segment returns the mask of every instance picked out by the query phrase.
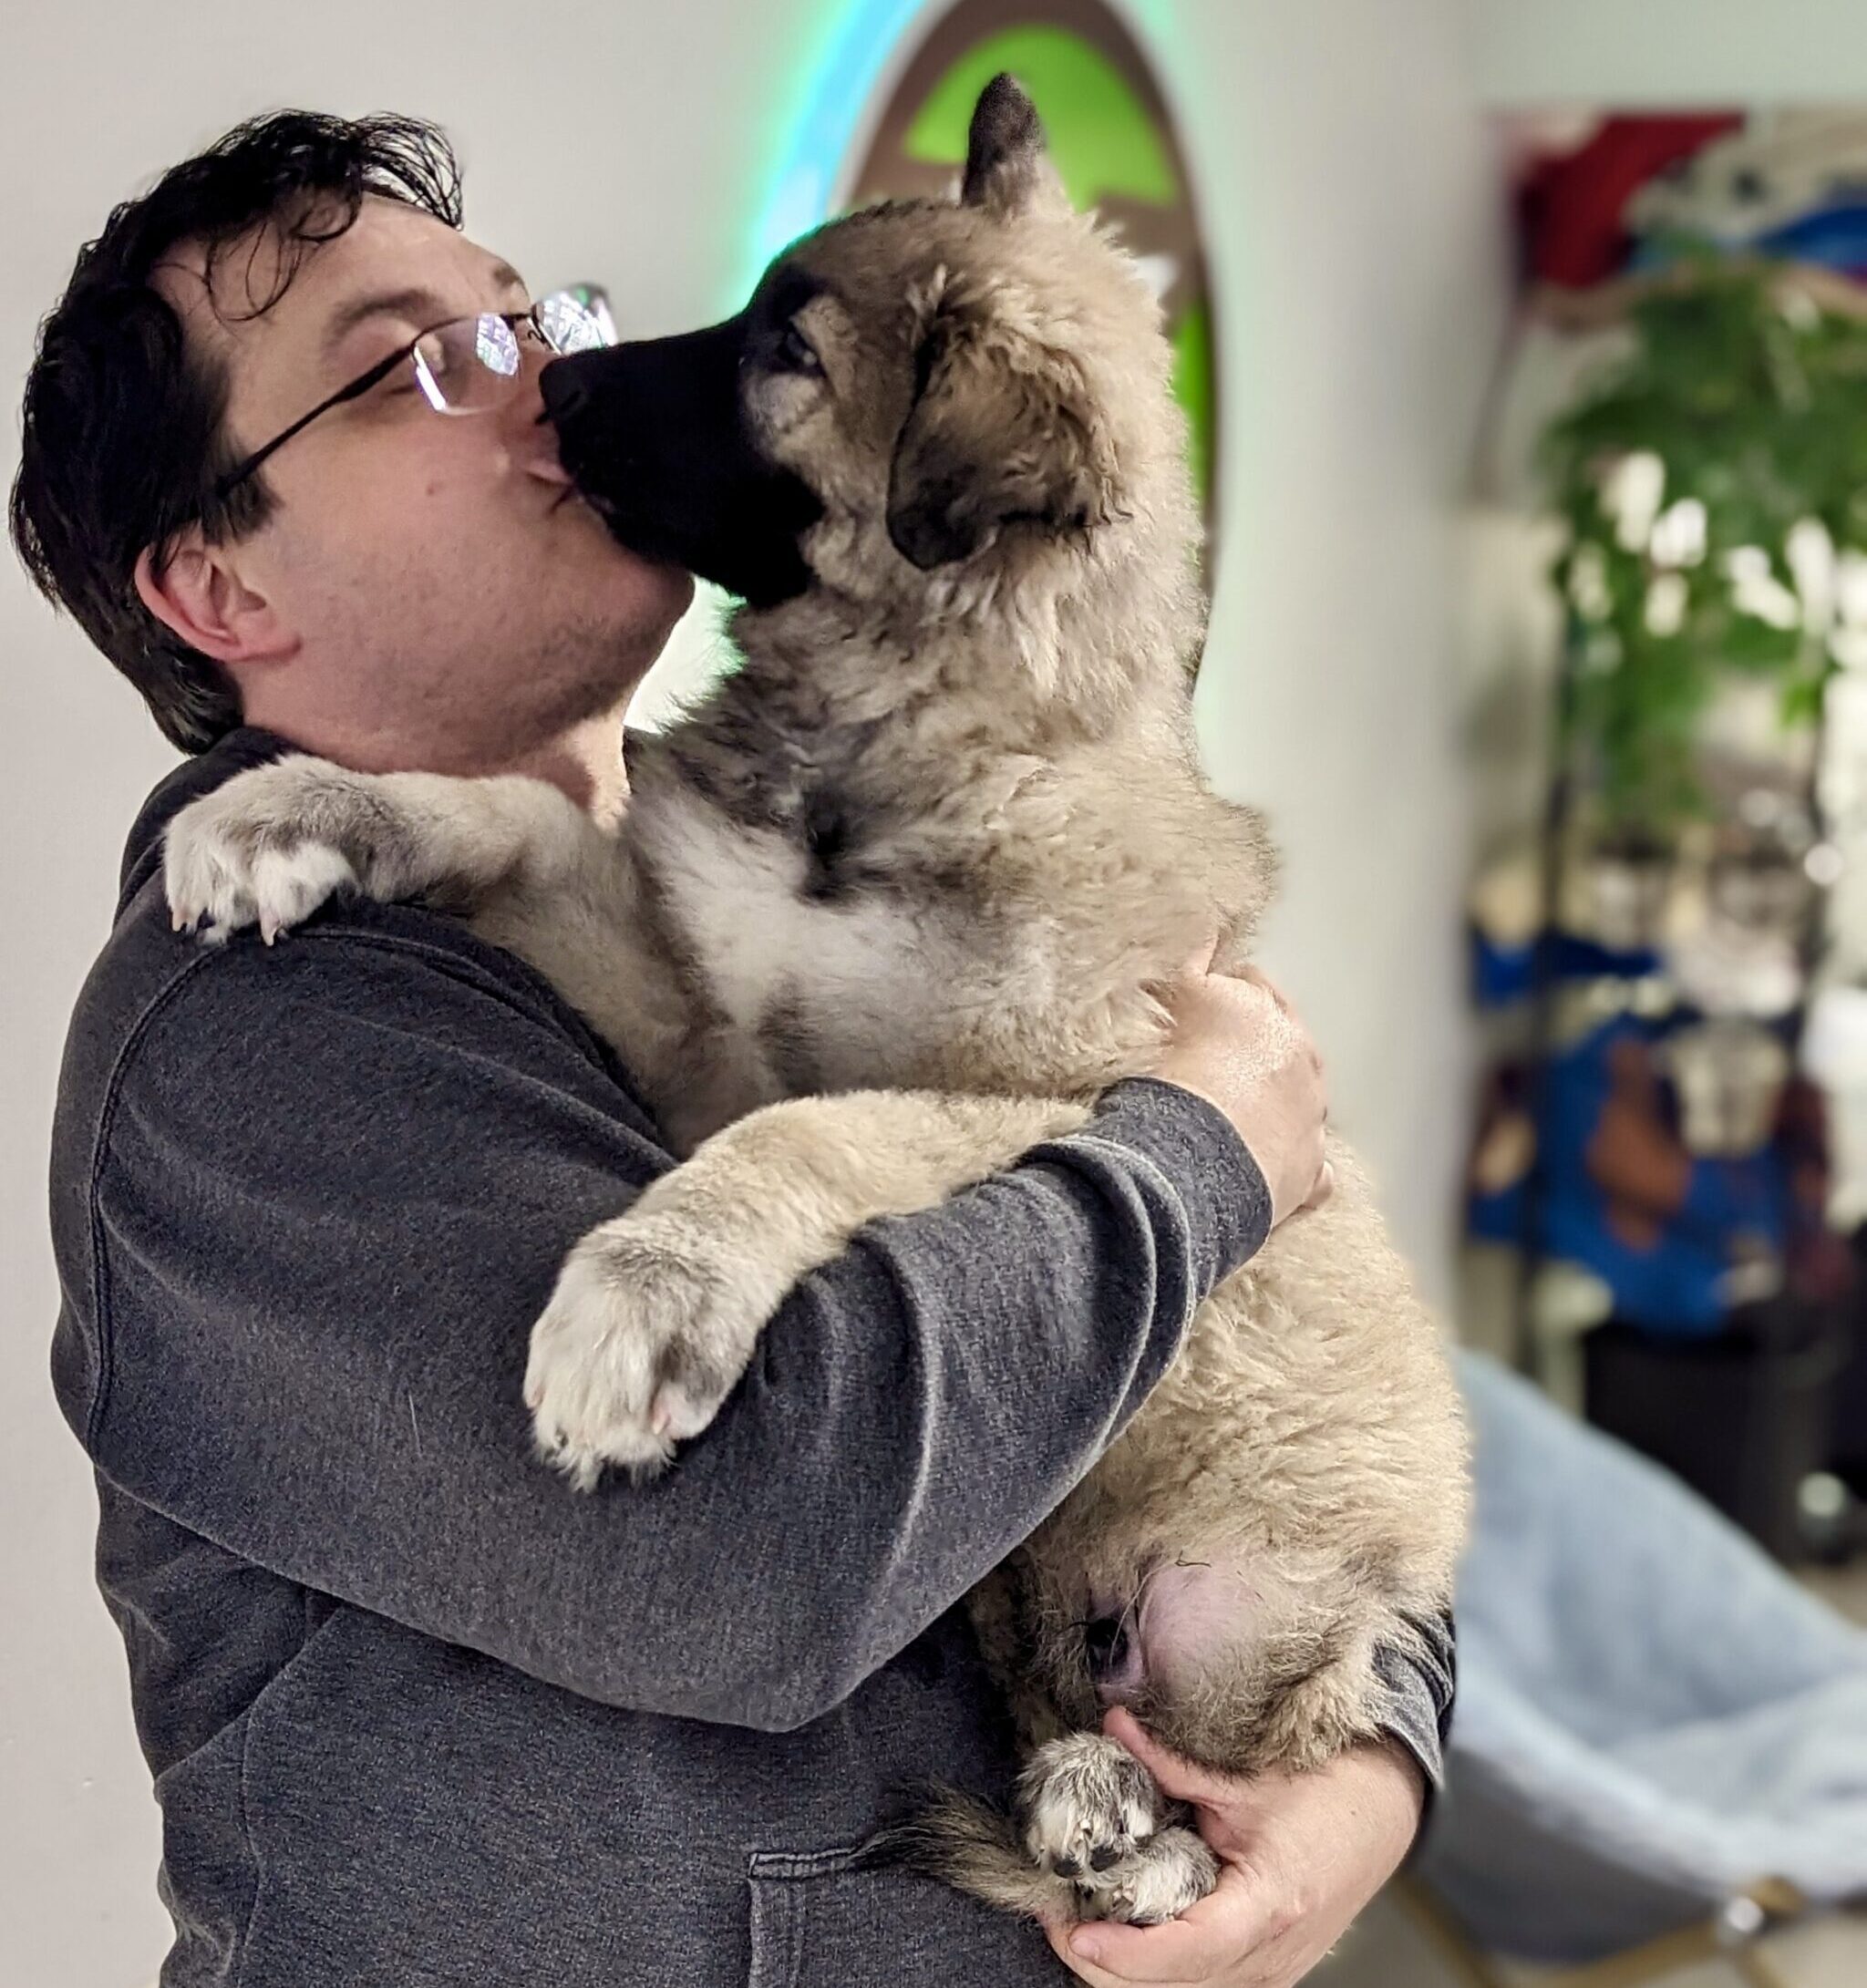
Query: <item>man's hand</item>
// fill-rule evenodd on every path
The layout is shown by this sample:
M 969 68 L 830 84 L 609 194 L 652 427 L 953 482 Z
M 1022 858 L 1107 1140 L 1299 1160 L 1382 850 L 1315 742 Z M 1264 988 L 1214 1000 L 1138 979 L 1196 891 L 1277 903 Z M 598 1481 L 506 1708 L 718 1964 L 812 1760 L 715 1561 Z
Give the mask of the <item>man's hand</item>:
M 1159 991 L 1172 1017 L 1171 1029 L 1153 1075 L 1205 1097 L 1233 1123 L 1264 1176 L 1271 1196 L 1273 1224 L 1326 1198 L 1333 1183 L 1323 1144 L 1326 1112 L 1321 1063 L 1310 1036 L 1274 984 L 1253 967 L 1231 975 L 1210 971 L 1213 947 L 1208 946 L 1183 966 L 1180 979 Z
M 1322 1959 L 1406 1855 L 1418 1826 L 1424 1794 L 1419 1768 L 1398 1744 L 1357 1747 L 1312 1773 L 1238 1779 L 1208 1773 L 1160 1747 L 1124 1709 L 1107 1715 L 1102 1728 L 1147 1765 L 1167 1793 L 1194 1804 L 1200 1830 L 1221 1861 L 1217 1888 L 1172 1922 L 1147 1929 L 1103 1922 L 1047 1929 L 1053 1947 L 1076 1974 L 1097 1988 L 1132 1983 L 1204 1988 L 1288 1988 Z

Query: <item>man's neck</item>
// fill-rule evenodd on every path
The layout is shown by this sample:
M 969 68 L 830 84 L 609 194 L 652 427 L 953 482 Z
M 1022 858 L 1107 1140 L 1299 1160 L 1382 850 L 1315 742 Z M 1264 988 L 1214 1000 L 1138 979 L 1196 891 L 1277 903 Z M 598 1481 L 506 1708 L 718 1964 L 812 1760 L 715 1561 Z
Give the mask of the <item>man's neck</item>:
M 573 727 L 548 746 L 498 770 L 545 779 L 559 788 L 604 828 L 612 828 L 619 820 L 627 799 L 627 783 L 623 751 L 623 707 Z
M 577 724 L 536 747 L 511 757 L 493 753 L 469 753 L 444 744 L 397 742 L 374 734 L 352 737 L 340 727 L 332 728 L 260 712 L 248 712 L 247 722 L 275 732 L 309 752 L 360 772 L 426 771 L 463 778 L 514 774 L 544 779 L 558 787 L 603 827 L 614 827 L 627 802 L 627 786 L 622 750 L 624 698 L 610 712 Z

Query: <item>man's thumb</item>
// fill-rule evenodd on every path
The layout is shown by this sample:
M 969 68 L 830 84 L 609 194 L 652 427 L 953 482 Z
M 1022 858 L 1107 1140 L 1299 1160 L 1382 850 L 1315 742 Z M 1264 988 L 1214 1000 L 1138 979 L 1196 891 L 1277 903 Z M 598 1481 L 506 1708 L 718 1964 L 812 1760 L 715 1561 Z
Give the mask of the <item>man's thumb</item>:
M 1236 1800 L 1237 1785 L 1162 1747 L 1124 1707 L 1114 1707 L 1106 1715 L 1101 1726 L 1105 1735 L 1113 1738 L 1150 1771 L 1162 1789 L 1170 1796 L 1185 1801 L 1214 1803 Z

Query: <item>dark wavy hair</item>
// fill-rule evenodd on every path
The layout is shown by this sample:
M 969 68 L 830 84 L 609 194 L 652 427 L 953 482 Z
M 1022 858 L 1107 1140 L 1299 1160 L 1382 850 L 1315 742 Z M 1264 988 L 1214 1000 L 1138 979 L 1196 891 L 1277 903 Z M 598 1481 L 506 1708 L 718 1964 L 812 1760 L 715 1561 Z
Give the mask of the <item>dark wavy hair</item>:
M 151 271 L 184 242 L 204 247 L 210 279 L 228 252 L 269 234 L 282 245 L 275 282 L 240 318 L 263 315 L 284 294 L 308 251 L 350 228 L 366 193 L 397 199 L 457 229 L 462 223 L 459 165 L 446 137 L 428 122 L 387 115 L 352 120 L 286 109 L 247 121 L 111 212 L 101 234 L 81 250 L 65 293 L 42 324 L 23 402 L 23 451 L 9 505 L 12 540 L 33 581 L 141 692 L 160 730 L 182 750 L 198 753 L 241 722 L 237 691 L 222 667 L 166 629 L 140 603 L 133 569 L 145 548 L 161 553 L 181 529 L 198 522 L 213 543 L 235 538 L 263 522 L 275 500 L 261 473 L 220 497 L 215 485 L 233 460 L 224 427 L 229 381 L 217 355 L 187 344 L 179 315 L 150 284 Z

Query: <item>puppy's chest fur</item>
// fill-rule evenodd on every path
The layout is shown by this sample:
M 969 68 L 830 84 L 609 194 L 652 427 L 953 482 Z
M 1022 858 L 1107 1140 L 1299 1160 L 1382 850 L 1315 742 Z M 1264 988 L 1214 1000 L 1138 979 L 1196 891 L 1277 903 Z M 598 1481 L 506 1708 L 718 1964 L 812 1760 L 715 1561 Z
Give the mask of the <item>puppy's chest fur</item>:
M 767 718 L 710 713 L 708 721 L 649 742 L 633 771 L 632 836 L 666 916 L 721 1022 L 764 1054 L 772 1096 L 911 1080 L 929 1071 L 954 1031 L 955 1009 L 1000 997 L 1012 979 L 1041 973 L 1041 931 L 1029 924 L 1030 846 L 1006 819 L 1006 804 L 1041 772 L 1040 761 L 993 749 L 975 749 L 938 779 L 878 726 L 817 732 L 805 744 Z

